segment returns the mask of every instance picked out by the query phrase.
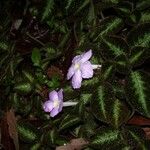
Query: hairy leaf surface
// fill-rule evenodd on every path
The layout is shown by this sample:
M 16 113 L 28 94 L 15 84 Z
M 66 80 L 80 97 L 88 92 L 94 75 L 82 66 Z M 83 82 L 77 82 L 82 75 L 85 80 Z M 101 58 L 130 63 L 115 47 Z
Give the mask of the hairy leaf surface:
M 144 72 L 138 71 L 132 71 L 127 78 L 126 90 L 127 98 L 129 102 L 130 103 L 131 103 L 133 108 L 137 111 L 143 115 L 147 117 L 150 117 L 150 91 L 149 93 L 150 86 L 150 76 Z

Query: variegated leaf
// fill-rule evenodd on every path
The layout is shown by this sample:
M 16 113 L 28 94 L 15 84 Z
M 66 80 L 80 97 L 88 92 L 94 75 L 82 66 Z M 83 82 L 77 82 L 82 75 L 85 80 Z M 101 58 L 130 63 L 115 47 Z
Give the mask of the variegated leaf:
M 42 15 L 41 19 L 42 21 L 49 17 L 51 15 L 52 11 L 54 8 L 54 0 L 46 0 L 46 2 Z
M 89 92 L 89 89 L 90 91 L 92 87 L 93 89 L 99 85 L 99 77 L 98 76 L 94 76 L 93 78 L 86 80 L 83 81 L 81 89 L 82 91 L 90 93 Z
M 113 59 L 113 61 L 116 57 L 127 54 L 129 53 L 129 49 L 127 43 L 120 37 L 108 37 L 106 38 L 102 38 L 102 43 L 101 41 L 100 47 L 102 54 L 106 59 L 111 59 L 109 60 Z
M 112 81 L 113 90 L 115 94 L 116 98 L 121 99 L 125 99 L 125 92 L 124 87 L 125 81 L 124 83 L 125 80 L 124 79 L 114 78 L 113 83 Z
M 91 101 L 91 105 L 92 111 L 96 118 L 103 122 L 110 124 L 116 128 L 118 128 L 118 127 L 129 119 L 131 114 L 131 110 L 130 109 L 127 105 L 127 104 L 118 99 L 115 98 L 114 95 L 112 87 L 108 84 L 106 84 L 98 87 L 96 91 L 93 95 L 93 99 Z
M 141 23 L 147 23 L 145 22 L 149 23 L 148 22 L 150 23 L 150 10 L 148 8 L 148 10 L 141 12 L 140 24 Z
M 81 121 L 79 117 L 68 114 L 68 116 L 67 114 L 61 122 L 59 126 L 59 131 L 66 129 L 74 125 L 76 125 Z
M 134 47 L 131 49 L 131 53 L 129 59 L 130 65 L 133 65 L 134 67 L 139 65 L 143 64 L 146 59 L 150 57 L 150 52 L 148 48 L 138 47 Z
M 131 103 L 132 107 L 137 111 L 143 115 L 147 117 L 150 117 L 150 91 L 149 93 L 150 85 L 150 76 L 144 72 L 140 71 L 134 71 L 130 73 L 126 80 L 127 84 L 126 85 L 126 91 L 128 102 Z
M 139 23 L 141 16 L 141 12 L 137 11 L 133 11 L 135 12 L 132 12 L 132 15 L 131 13 L 128 17 L 127 15 L 126 23 L 132 26 L 133 26 Z
M 126 139 L 126 144 L 129 145 L 134 149 L 148 150 L 150 148 L 146 143 L 146 137 L 144 132 L 140 127 L 134 126 L 126 126 L 124 129 L 123 127 L 122 134 L 123 139 Z
M 31 143 L 38 139 L 40 134 L 38 130 L 32 125 L 30 123 L 24 122 L 18 122 L 17 127 L 19 135 L 19 138 L 23 141 L 29 143 Z
M 120 131 L 109 127 L 103 127 L 98 130 L 96 135 L 91 139 L 90 146 L 91 147 L 95 149 L 101 150 L 99 149 L 106 150 L 111 150 L 112 148 L 112 147 L 116 146 L 121 142 L 121 138 Z
M 113 62 L 115 64 L 117 72 L 124 74 L 128 74 L 129 73 L 131 68 L 129 64 L 129 61 L 126 55 L 121 55 L 117 57 Z
M 102 65 L 100 77 L 101 82 L 102 81 L 109 81 L 110 80 L 111 81 L 113 79 L 114 75 L 116 68 L 115 70 L 115 65 L 111 64 L 113 63 L 108 62 L 104 62 Z
M 99 25 L 95 30 L 95 32 L 92 32 L 91 36 L 90 34 L 90 38 L 94 41 L 100 41 L 101 39 L 101 37 L 103 37 L 107 35 L 109 35 L 115 33 L 121 29 L 123 25 L 123 20 L 119 18 L 112 16 L 110 17 L 108 17 L 101 21 Z
M 141 10 L 148 9 L 146 8 L 150 7 L 150 1 L 148 0 L 141 0 L 137 1 L 136 5 L 136 9 Z
M 146 24 L 141 24 L 137 26 L 128 34 L 127 39 L 128 43 L 130 46 L 131 47 L 138 46 L 145 47 L 149 48 L 150 46 L 150 30 L 149 26 L 150 28 L 150 23 L 144 23 Z
M 118 13 L 119 15 L 123 16 L 127 16 L 131 14 L 132 10 L 132 3 L 127 1 L 123 1 L 119 3 L 115 8 L 115 9 Z

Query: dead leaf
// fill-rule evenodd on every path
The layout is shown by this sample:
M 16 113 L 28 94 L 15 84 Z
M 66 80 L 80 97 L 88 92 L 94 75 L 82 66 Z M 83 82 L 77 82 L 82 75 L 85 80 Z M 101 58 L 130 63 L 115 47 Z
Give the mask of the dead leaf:
M 69 142 L 71 143 L 65 144 L 67 145 L 57 147 L 56 150 L 80 150 L 84 148 L 88 143 L 87 141 L 86 141 L 82 138 L 77 138 L 79 139 L 74 139 Z
M 18 137 L 17 126 L 16 119 L 13 109 L 9 109 L 11 110 L 7 111 L 7 121 L 9 133 L 10 136 L 13 140 L 15 147 L 16 150 L 19 150 L 19 144 Z
M 137 125 L 141 126 L 142 125 L 150 125 L 150 119 L 147 118 L 139 115 L 134 115 L 128 122 L 128 124 Z
M 5 112 L 5 113 L 1 120 L 1 141 L 2 147 L 6 150 L 15 150 L 14 142 L 13 141 L 9 134 L 9 132 L 7 120 L 7 112 Z
M 146 135 L 146 138 L 150 140 L 150 128 L 148 127 L 147 127 L 143 128 L 143 129 Z

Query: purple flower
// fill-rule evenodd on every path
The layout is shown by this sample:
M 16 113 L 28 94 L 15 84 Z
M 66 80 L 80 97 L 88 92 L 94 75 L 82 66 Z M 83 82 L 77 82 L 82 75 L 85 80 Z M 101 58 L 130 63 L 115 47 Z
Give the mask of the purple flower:
M 80 88 L 81 86 L 82 78 L 87 79 L 92 78 L 93 76 L 93 69 L 92 65 L 89 60 L 91 58 L 92 54 L 92 50 L 89 50 L 89 51 L 80 55 L 75 56 L 72 61 L 72 64 L 68 71 L 67 78 L 68 81 L 71 77 L 72 79 L 72 85 L 74 89 Z
M 53 91 L 49 93 L 49 100 L 47 101 L 43 104 L 43 108 L 45 112 L 50 112 L 50 116 L 53 117 L 57 115 L 58 113 L 62 111 L 63 103 L 63 91 L 61 88 L 57 93 L 54 89 Z

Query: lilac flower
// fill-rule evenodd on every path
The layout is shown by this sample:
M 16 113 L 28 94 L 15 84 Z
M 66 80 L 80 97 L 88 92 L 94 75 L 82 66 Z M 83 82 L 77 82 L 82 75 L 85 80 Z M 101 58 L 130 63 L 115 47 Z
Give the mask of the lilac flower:
M 61 88 L 57 93 L 54 89 L 53 91 L 49 93 L 49 100 L 47 101 L 43 104 L 43 108 L 45 112 L 50 112 L 50 116 L 53 117 L 57 115 L 58 113 L 62 111 L 63 103 L 63 91 Z
M 63 91 L 61 88 L 57 93 L 54 89 L 53 91 L 49 93 L 49 100 L 47 101 L 43 104 L 43 108 L 45 112 L 50 112 L 50 116 L 52 117 L 56 116 L 59 112 L 61 112 L 63 107 L 76 105 L 78 103 L 76 102 L 67 101 L 69 102 L 63 102 Z
M 80 88 L 81 86 L 82 78 L 84 79 L 88 79 L 93 77 L 93 69 L 95 69 L 99 67 L 101 67 L 101 65 L 92 65 L 90 61 L 88 60 L 91 58 L 92 54 L 92 50 L 89 50 L 89 51 L 80 55 L 75 56 L 72 61 L 72 64 L 68 71 L 67 76 L 67 80 L 71 79 L 72 77 L 72 85 L 74 89 Z

